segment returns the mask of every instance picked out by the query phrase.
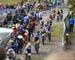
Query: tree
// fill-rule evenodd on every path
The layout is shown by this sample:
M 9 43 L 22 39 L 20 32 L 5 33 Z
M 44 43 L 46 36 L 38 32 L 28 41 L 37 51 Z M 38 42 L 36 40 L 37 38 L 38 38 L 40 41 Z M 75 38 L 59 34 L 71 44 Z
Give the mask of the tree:
M 74 4 L 75 2 L 75 0 L 68 0 L 68 4 Z
M 71 10 L 75 10 L 74 8 L 75 6 L 75 0 L 68 0 L 68 5 L 72 5 L 73 6 L 69 9 Z

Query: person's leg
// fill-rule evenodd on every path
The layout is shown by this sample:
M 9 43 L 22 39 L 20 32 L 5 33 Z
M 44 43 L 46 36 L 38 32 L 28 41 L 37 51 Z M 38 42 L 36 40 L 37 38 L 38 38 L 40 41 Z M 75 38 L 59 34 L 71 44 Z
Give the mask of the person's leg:
M 39 54 L 39 44 L 38 42 L 37 49 L 37 54 Z
M 74 25 L 70 24 L 70 32 L 72 32 L 73 26 Z
M 71 30 L 73 33 L 73 28 L 74 24 L 71 24 Z
M 22 54 L 22 49 L 23 43 L 20 43 L 20 50 L 19 48 L 20 54 Z
M 42 43 L 44 46 L 44 36 L 42 36 Z
M 39 44 L 37 42 L 35 45 L 35 50 L 38 55 L 39 53 Z
M 57 22 L 59 22 L 59 16 L 57 16 Z
M 63 15 L 61 13 L 60 17 L 62 21 L 63 18 Z
M 30 43 L 31 39 L 30 40 L 31 37 L 31 32 L 29 32 L 28 42 L 29 41 Z
M 36 44 L 35 42 L 35 50 L 37 54 L 37 49 Z
M 71 24 L 69 24 L 69 30 L 71 33 Z
M 50 43 L 51 40 L 51 33 L 48 33 L 48 39 Z
M 19 52 L 20 46 L 18 42 L 18 47 L 17 54 L 19 54 Z
M 25 56 L 25 60 L 28 60 L 28 54 L 26 52 Z
M 18 53 L 18 46 L 16 46 L 15 49 L 15 53 Z
M 31 60 L 31 55 L 30 57 L 29 55 L 27 60 Z

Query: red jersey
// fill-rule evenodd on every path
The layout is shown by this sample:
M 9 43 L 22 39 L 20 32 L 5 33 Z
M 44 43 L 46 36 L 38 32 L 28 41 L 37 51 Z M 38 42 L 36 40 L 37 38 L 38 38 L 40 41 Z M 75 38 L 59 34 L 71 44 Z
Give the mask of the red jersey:
M 35 21 L 32 21 L 31 24 L 31 25 L 34 30 L 35 26 Z
M 17 32 L 17 30 L 15 26 L 13 28 L 13 33 L 16 34 Z

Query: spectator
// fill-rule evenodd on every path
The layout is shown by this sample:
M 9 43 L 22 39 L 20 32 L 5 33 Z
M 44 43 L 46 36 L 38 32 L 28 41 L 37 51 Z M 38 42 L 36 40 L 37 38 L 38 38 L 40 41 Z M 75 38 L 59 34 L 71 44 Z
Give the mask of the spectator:
M 32 50 L 31 43 L 29 41 L 24 50 L 26 54 L 26 59 L 24 60 L 31 60 L 31 48 Z
M 35 21 L 31 21 L 30 24 L 32 28 L 33 32 L 35 28 Z
M 16 59 L 15 56 L 16 56 L 15 52 L 11 47 L 9 50 L 8 48 L 7 54 L 10 60 L 15 60 Z
M 43 21 L 39 24 L 41 25 L 41 30 L 44 26 L 44 21 Z
M 39 53 L 39 46 L 40 42 L 39 37 L 40 39 L 41 35 L 39 31 L 37 31 L 34 35 L 35 46 L 35 50 L 38 55 Z
M 39 13 L 38 10 L 35 14 L 35 18 L 37 23 L 39 23 L 39 17 L 40 19 L 39 14 Z
M 41 32 L 42 38 L 42 43 L 44 46 L 45 34 L 45 29 L 43 28 L 41 28 Z
M 43 12 L 41 10 L 39 13 L 39 19 L 42 20 Z
M 31 39 L 30 39 L 33 32 L 33 29 L 31 25 L 29 23 L 29 26 L 27 28 L 29 32 L 28 35 L 29 39 L 28 40 L 30 43 Z
M 21 55 L 22 52 L 23 42 L 23 37 L 21 33 L 20 32 L 17 36 L 18 47 L 18 51 Z
M 55 19 L 56 11 L 56 9 L 54 9 L 52 10 L 53 18 L 54 19 Z
M 45 26 L 45 30 L 48 37 L 49 43 L 51 40 L 51 28 L 50 24 L 48 24 Z
M 74 18 L 72 17 L 70 17 L 69 22 L 69 28 L 71 32 L 73 32 L 74 22 Z
M 24 39 L 23 43 L 26 44 L 27 44 L 28 41 L 28 37 L 29 31 L 26 29 L 24 33 Z
M 52 22 L 53 18 L 51 14 L 48 19 L 48 21 L 50 24 L 51 26 L 52 24 Z
M 63 10 L 61 8 L 60 15 L 61 21 L 63 18 Z
M 59 21 L 60 17 L 60 11 L 58 9 L 57 14 L 57 23 Z
M 29 22 L 29 18 L 26 14 L 24 17 L 24 23 L 27 24 Z

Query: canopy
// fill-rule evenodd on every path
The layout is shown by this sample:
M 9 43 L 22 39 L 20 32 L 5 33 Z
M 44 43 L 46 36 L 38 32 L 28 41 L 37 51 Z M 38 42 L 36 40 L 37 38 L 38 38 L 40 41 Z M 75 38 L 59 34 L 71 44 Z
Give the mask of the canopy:
M 13 29 L 5 28 L 0 28 L 0 34 L 3 33 L 12 33 L 13 31 Z
M 4 40 L 9 36 L 12 34 L 13 30 L 14 29 L 4 28 L 0 28 L 0 43 Z

